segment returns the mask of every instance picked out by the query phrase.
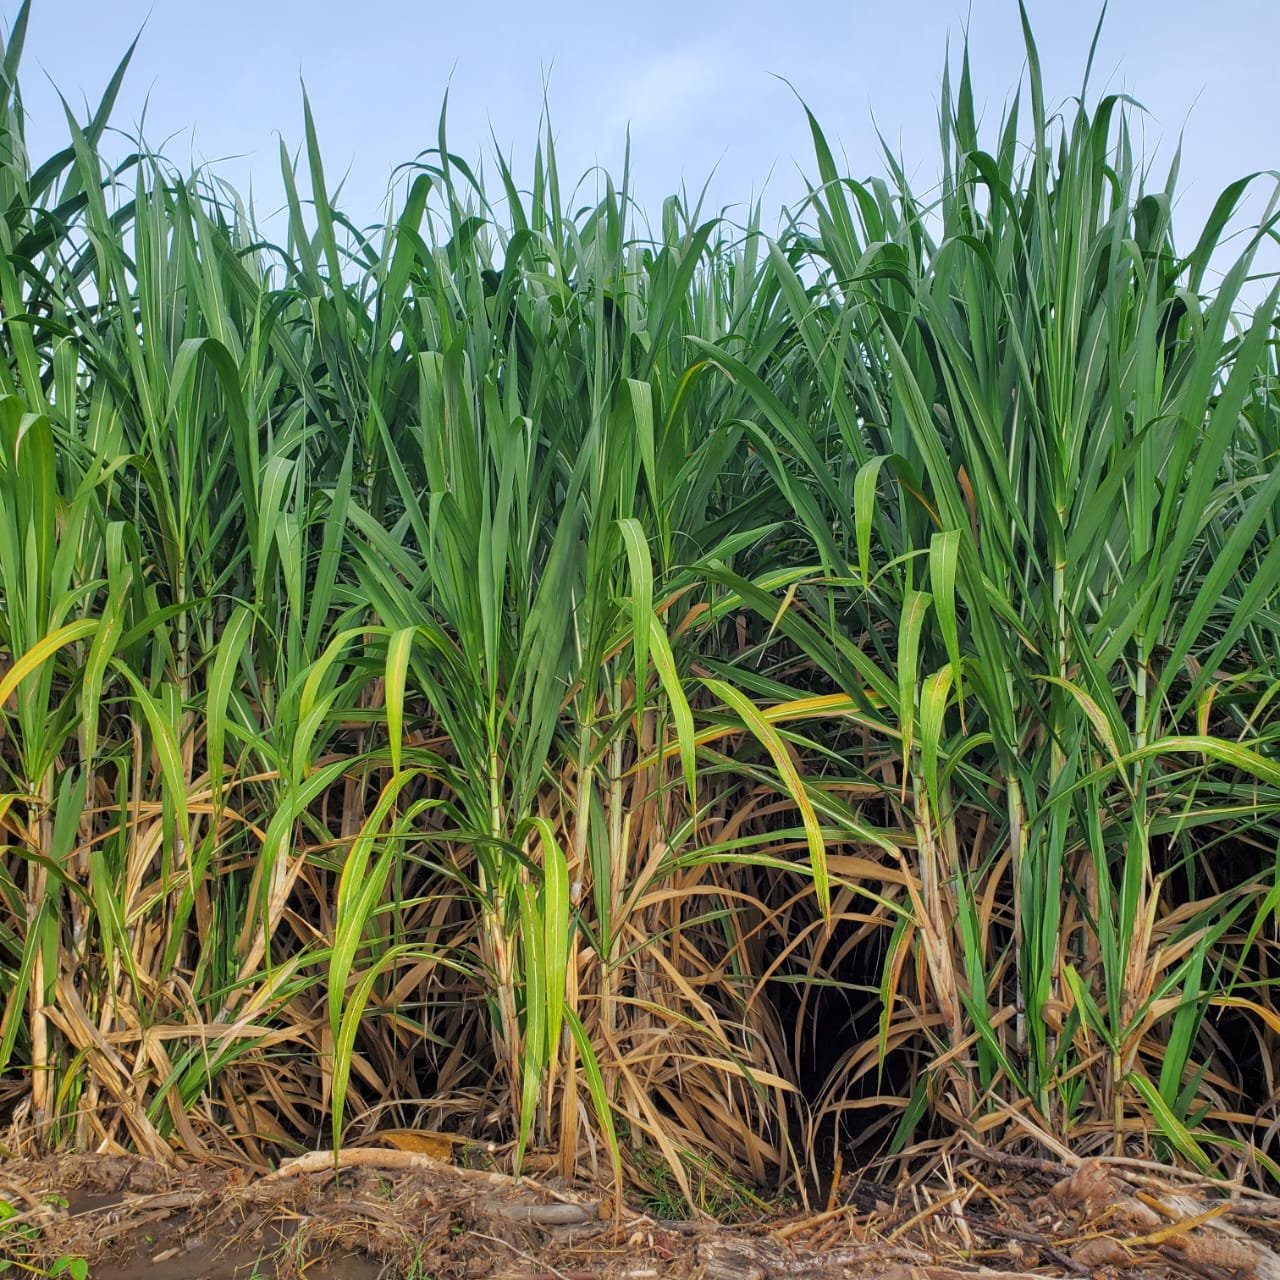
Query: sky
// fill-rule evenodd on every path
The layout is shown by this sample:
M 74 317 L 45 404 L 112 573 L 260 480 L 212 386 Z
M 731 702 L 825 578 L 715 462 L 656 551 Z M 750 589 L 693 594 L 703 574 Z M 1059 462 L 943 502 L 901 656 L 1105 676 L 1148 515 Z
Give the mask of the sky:
M 145 121 L 145 137 L 183 168 L 209 160 L 242 191 L 252 188 L 259 215 L 280 204 L 279 139 L 295 150 L 303 139 L 301 86 L 305 82 L 319 131 L 329 185 L 344 181 L 341 204 L 362 225 L 380 219 L 392 170 L 434 143 L 442 96 L 448 88 L 450 149 L 470 160 L 499 147 L 526 172 L 545 102 L 549 105 L 562 174 L 576 177 L 599 165 L 618 173 L 629 127 L 636 196 L 651 216 L 681 183 L 696 191 L 709 179 L 712 210 L 762 197 L 768 228 L 783 203 L 796 200 L 814 167 L 801 97 L 814 111 L 854 177 L 882 172 L 877 130 L 899 154 L 921 191 L 937 178 L 936 112 L 943 59 L 970 32 L 977 95 L 993 128 L 1024 71 L 1025 58 L 1016 0 L 844 0 L 734 0 L 654 0 L 646 5 L 559 2 L 463 4 L 405 0 L 34 0 L 23 66 L 31 149 L 37 162 L 66 138 L 54 85 L 79 109 L 97 100 L 134 34 L 142 34 L 113 120 L 126 129 Z M 1143 104 L 1142 143 L 1162 171 L 1182 136 L 1182 195 L 1175 223 L 1186 246 L 1223 186 L 1244 173 L 1280 167 L 1271 88 L 1280 32 L 1280 2 L 1268 0 L 1111 0 L 1095 67 L 1096 88 L 1130 93 Z M 1028 0 L 1051 103 L 1077 94 L 1099 9 L 1087 0 Z M 18 8 L 14 0 L 0 0 L 6 30 Z

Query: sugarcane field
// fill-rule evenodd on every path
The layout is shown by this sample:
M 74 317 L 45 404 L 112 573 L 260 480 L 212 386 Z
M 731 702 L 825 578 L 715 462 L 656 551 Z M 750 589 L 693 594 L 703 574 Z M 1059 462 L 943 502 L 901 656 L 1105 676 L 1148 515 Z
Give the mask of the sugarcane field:
M 786 201 L 741 189 L 724 205 L 693 182 L 654 201 L 641 186 L 643 118 L 618 167 L 568 167 L 552 107 L 528 153 L 453 144 L 444 82 L 418 86 L 418 133 L 372 222 L 324 135 L 320 77 L 285 75 L 300 127 L 277 120 L 268 198 L 143 127 L 124 110 L 149 28 L 87 50 L 106 89 L 94 100 L 65 95 L 30 36 L 57 6 L 22 0 L 0 22 L 0 1280 L 821 1280 L 1012 1280 L 1016 1276 L 1280 1280 L 1280 179 L 1265 146 L 1210 192 L 1181 153 L 1176 118 L 1154 148 L 1139 75 L 1122 89 L 1097 51 L 1113 16 L 1099 6 L 1067 93 L 1048 88 L 1040 5 L 993 2 L 1015 60 L 995 83 L 969 28 L 921 32 L 937 131 L 925 155 L 898 151 L 894 93 L 876 91 L 877 148 L 847 151 L 798 89 L 777 90 L 806 146 Z

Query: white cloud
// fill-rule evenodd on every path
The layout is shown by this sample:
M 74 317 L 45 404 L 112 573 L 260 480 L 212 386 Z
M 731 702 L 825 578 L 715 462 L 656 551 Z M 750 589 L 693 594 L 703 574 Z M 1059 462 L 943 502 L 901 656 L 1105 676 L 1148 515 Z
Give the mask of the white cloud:
M 630 126 L 633 135 L 663 131 L 678 123 L 699 104 L 728 86 L 728 69 L 723 52 L 710 42 L 704 41 L 663 51 L 621 74 L 612 117 L 613 126 Z

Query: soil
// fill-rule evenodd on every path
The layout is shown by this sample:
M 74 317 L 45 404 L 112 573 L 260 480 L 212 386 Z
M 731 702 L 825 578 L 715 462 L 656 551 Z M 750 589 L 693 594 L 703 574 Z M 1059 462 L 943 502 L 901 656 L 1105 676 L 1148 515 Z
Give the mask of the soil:
M 178 1169 L 128 1157 L 84 1156 L 0 1161 L 0 1276 L 86 1275 L 91 1280 L 497 1280 L 817 1280 L 821 1277 L 897 1280 L 1013 1280 L 1030 1272 L 1061 1276 L 1189 1276 L 1201 1280 L 1280 1280 L 1280 1200 L 1136 1161 L 1079 1160 L 1064 1164 L 992 1151 L 938 1163 L 892 1189 L 845 1181 L 825 1208 L 728 1227 L 706 1221 L 662 1221 L 587 1193 L 403 1150 L 346 1150 L 338 1169 L 330 1152 L 302 1156 L 267 1174 L 207 1167 Z

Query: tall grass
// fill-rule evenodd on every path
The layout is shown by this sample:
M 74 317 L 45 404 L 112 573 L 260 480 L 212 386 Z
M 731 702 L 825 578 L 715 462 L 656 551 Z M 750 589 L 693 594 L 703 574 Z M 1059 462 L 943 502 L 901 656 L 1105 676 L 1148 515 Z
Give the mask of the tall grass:
M 5 46 L 0 181 L 0 770 L 0 1096 L 21 1141 L 261 1157 L 398 1124 L 457 1130 L 548 1155 L 562 1172 L 641 1182 L 663 1164 L 693 1202 L 709 1169 L 758 1182 L 800 1174 L 825 1127 L 892 1150 L 949 1133 L 1155 1154 L 1265 1179 L 1274 1172 L 1276 737 L 1276 298 L 1244 308 L 1259 231 L 1216 279 L 1242 183 L 1228 190 L 1188 253 L 1173 241 L 1174 177 L 1160 187 L 1133 152 L 1123 100 L 1089 96 L 1051 117 L 1029 34 L 1028 112 L 1016 100 L 989 142 L 978 134 L 967 60 L 942 95 L 942 188 L 921 199 L 889 156 L 883 180 L 850 180 L 813 122 L 817 174 L 806 204 L 775 238 L 673 198 L 645 225 L 624 174 L 589 197 L 563 189 L 548 134 L 523 190 L 500 160 L 489 183 L 440 141 L 410 167 L 387 225 L 361 231 L 333 203 L 309 109 L 302 155 L 282 154 L 288 231 L 273 244 L 213 174 L 183 175 L 143 148 L 111 167 L 101 144 L 124 64 L 100 107 L 46 163 L 28 157 L 18 76 L 27 6 Z

